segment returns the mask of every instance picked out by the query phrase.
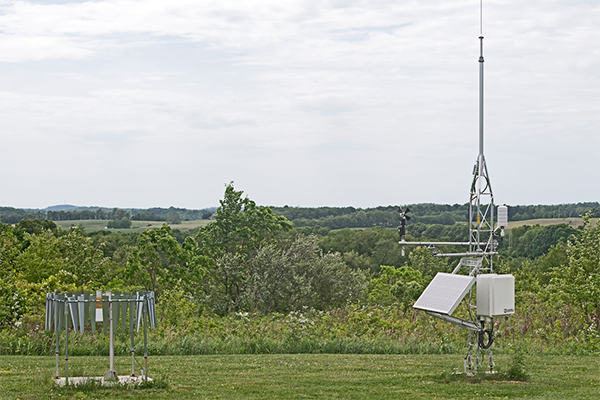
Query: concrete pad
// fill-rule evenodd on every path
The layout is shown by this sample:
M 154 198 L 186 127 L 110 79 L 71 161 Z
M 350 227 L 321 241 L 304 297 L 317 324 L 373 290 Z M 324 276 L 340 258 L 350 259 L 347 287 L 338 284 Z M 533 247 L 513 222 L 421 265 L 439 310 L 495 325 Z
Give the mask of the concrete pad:
M 80 385 L 84 384 L 90 380 L 94 380 L 101 383 L 101 385 L 106 386 L 111 386 L 117 384 L 131 384 L 136 385 L 141 383 L 145 380 L 140 376 L 128 376 L 118 376 L 118 381 L 105 380 L 104 377 L 69 377 L 69 385 Z M 61 387 L 66 385 L 66 378 L 62 377 L 54 379 L 56 385 Z M 148 382 L 152 382 L 152 378 L 147 378 Z

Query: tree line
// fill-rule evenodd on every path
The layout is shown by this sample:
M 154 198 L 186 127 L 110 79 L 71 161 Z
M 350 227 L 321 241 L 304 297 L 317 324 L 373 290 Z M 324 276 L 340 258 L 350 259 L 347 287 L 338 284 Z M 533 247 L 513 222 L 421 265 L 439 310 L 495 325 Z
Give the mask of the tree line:
M 180 221 L 185 220 L 193 220 L 208 219 L 213 215 L 215 210 L 211 208 L 207 209 L 195 210 L 174 207 L 166 208 L 134 209 L 126 209 L 114 208 L 111 210 L 104 210 L 101 208 L 94 208 L 78 210 L 27 210 L 10 207 L 0 207 L 0 222 L 7 224 L 16 224 L 23 220 L 31 220 L 35 219 L 57 221 L 84 220 L 108 220 L 119 221 L 125 218 L 130 220 L 147 221 L 164 221 L 176 219 Z
M 331 207 L 308 208 L 283 206 L 285 207 L 271 207 L 276 214 L 284 216 L 298 228 L 303 227 L 312 228 L 312 230 L 305 229 L 305 232 L 323 233 L 325 228 L 329 230 L 347 228 L 363 228 L 376 226 L 393 227 L 398 225 L 398 206 L 391 206 L 361 209 L 350 207 L 335 208 Z M 574 204 L 514 206 L 509 205 L 509 221 L 516 221 L 547 218 L 577 218 L 589 212 L 592 217 L 600 217 L 600 203 L 596 202 Z M 411 220 L 407 224 L 426 224 L 451 225 L 468 221 L 469 203 L 464 204 L 445 205 L 437 204 L 409 204 L 401 207 L 410 209 Z
M 313 208 L 284 206 L 269 208 L 276 214 L 284 217 L 293 223 L 296 228 L 310 228 L 303 231 L 323 234 L 327 230 L 347 228 L 365 228 L 377 226 L 393 227 L 398 225 L 398 206 L 383 206 L 365 209 L 350 207 L 321 207 Z M 182 221 L 189 220 L 210 219 L 216 209 L 206 209 L 196 210 L 180 208 L 120 209 L 104 210 L 100 208 L 92 208 L 80 210 L 27 210 L 8 207 L 0 207 L 0 222 L 13 224 L 25 219 L 46 219 L 55 221 L 76 220 L 120 220 L 124 218 L 141 221 L 166 221 L 175 215 Z M 553 205 L 509 205 L 509 220 L 514 221 L 547 218 L 574 218 L 590 212 L 592 217 L 600 217 L 600 203 L 596 202 Z M 411 211 L 411 219 L 408 224 L 430 224 L 451 225 L 468 221 L 468 203 L 450 205 L 426 203 L 404 205 L 403 208 L 409 207 Z

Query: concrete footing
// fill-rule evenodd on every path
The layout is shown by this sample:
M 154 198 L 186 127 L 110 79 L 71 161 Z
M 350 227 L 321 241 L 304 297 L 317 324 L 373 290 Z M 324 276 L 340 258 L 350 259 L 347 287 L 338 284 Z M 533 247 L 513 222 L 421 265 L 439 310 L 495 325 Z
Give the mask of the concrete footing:
M 97 381 L 103 386 L 111 386 L 117 384 L 131 384 L 136 385 L 144 382 L 144 378 L 140 376 L 117 376 L 118 380 L 107 380 L 103 377 L 69 377 L 69 385 L 81 385 L 86 383 L 91 380 Z M 61 386 L 61 387 L 66 385 L 66 378 L 62 377 L 54 379 L 56 385 Z M 153 380 L 149 378 L 147 379 L 149 382 Z

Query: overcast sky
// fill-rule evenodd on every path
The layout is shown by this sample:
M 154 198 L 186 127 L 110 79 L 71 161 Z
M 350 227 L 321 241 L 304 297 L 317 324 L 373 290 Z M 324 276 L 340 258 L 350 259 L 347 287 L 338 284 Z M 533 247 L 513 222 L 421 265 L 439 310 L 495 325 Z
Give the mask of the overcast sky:
M 380 1 L 376 0 L 305 1 L 230 1 L 174 0 L 22 1 L 0 0 L 0 205 L 34 209 L 64 203 L 85 206 L 204 208 L 217 205 L 229 181 L 261 205 L 369 207 L 423 202 L 460 204 L 468 202 L 472 168 L 478 154 L 478 112 L 479 0 Z M 600 0 L 483 1 L 483 26 L 485 66 L 485 155 L 497 204 L 555 204 L 600 200 Z

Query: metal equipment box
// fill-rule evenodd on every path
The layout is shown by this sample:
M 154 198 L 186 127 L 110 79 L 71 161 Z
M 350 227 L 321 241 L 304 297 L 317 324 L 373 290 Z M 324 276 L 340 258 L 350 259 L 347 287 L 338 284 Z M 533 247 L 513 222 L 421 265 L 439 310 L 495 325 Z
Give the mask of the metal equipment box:
M 498 316 L 514 314 L 515 303 L 514 300 L 514 276 L 509 274 L 498 275 L 496 274 L 482 274 L 477 276 L 477 315 L 482 316 Z

